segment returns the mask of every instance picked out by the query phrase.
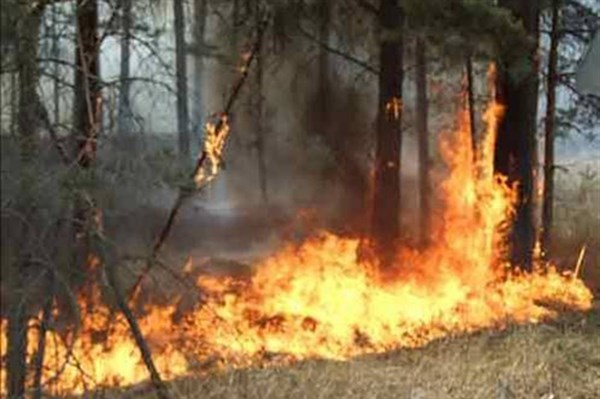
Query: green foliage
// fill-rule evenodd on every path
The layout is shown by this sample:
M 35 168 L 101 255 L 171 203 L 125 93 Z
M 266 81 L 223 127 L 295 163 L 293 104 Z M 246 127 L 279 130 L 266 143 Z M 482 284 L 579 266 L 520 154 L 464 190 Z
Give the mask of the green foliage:
M 416 30 L 427 38 L 429 42 L 437 46 L 440 52 L 446 57 L 463 59 L 465 54 L 469 54 L 490 57 L 502 56 L 503 59 L 511 59 L 519 56 L 534 43 L 534 39 L 530 38 L 520 22 L 516 21 L 508 10 L 495 6 L 493 1 L 485 0 L 431 0 L 421 1 L 413 0 L 404 2 L 409 28 Z

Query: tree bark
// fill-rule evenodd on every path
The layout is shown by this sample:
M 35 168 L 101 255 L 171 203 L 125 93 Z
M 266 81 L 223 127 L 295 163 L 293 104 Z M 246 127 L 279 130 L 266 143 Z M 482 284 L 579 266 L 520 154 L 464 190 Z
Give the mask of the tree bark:
M 430 204 L 429 154 L 428 110 L 427 87 L 427 79 L 426 48 L 423 40 L 419 37 L 416 44 L 416 126 L 418 137 L 419 171 L 419 188 L 420 210 L 419 226 L 420 238 L 420 245 L 425 246 L 428 244 L 430 232 L 430 217 L 431 213 Z
M 121 19 L 122 23 L 121 53 L 120 60 L 120 86 L 118 108 L 118 121 L 117 126 L 119 135 L 128 135 L 131 131 L 132 113 L 130 101 L 130 65 L 131 43 L 131 26 L 133 21 L 132 10 L 132 0 L 123 0 L 121 5 L 122 9 Z
M 531 270 L 534 241 L 533 204 L 534 185 L 533 166 L 535 151 L 535 144 L 538 78 L 537 77 L 537 61 L 536 57 L 538 30 L 538 7 L 536 1 L 509 0 L 500 0 L 499 5 L 512 11 L 513 15 L 521 22 L 532 40 L 531 45 L 517 58 L 500 57 L 496 81 L 496 100 L 506 107 L 505 114 L 499 126 L 495 150 L 494 168 L 496 173 L 506 176 L 509 184 L 517 184 L 516 212 L 509 237 L 510 260 L 515 267 Z M 524 59 L 527 64 L 523 65 Z
M 174 21 L 175 29 L 176 77 L 177 101 L 176 100 L 177 114 L 178 146 L 180 155 L 187 161 L 190 156 L 189 120 L 188 103 L 187 78 L 187 68 L 185 42 L 185 20 L 183 4 L 183 0 L 173 0 Z
M 379 21 L 381 29 L 380 57 L 379 91 L 377 121 L 374 194 L 373 201 L 372 223 L 371 228 L 374 248 L 383 268 L 390 266 L 394 255 L 396 242 L 399 235 L 400 178 L 401 132 L 403 65 L 403 40 L 402 36 L 403 12 L 396 0 L 381 0 L 379 10 Z
M 25 396 L 27 365 L 26 355 L 27 347 L 27 307 L 30 302 L 26 295 L 26 286 L 31 274 L 31 262 L 32 254 L 31 241 L 33 241 L 32 220 L 35 210 L 33 187 L 35 176 L 32 163 L 35 159 L 37 118 L 36 107 L 32 105 L 31 99 L 37 97 L 38 72 L 36 60 L 42 9 L 31 9 L 24 3 L 19 5 L 18 36 L 16 51 L 16 60 L 18 72 L 18 94 L 17 125 L 20 142 L 21 158 L 20 195 L 17 211 L 26 218 L 28 222 L 22 223 L 17 233 L 22 244 L 17 252 L 18 258 L 12 261 L 10 270 L 8 274 L 10 290 L 7 326 L 6 392 L 9 398 L 21 398 Z
M 541 241 L 543 253 L 548 256 L 551 246 L 553 215 L 554 173 L 554 141 L 556 98 L 557 73 L 558 55 L 559 29 L 559 20 L 560 0 L 552 0 L 552 16 L 550 40 L 550 47 L 548 63 L 547 84 L 547 100 L 545 120 L 544 176 L 542 219 L 542 234 Z

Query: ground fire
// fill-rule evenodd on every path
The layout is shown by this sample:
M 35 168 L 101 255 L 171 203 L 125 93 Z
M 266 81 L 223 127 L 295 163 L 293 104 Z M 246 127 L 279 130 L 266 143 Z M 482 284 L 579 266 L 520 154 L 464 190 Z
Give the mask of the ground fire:
M 556 317 L 561 310 L 588 310 L 592 304 L 592 294 L 575 273 L 560 272 L 551 265 L 539 262 L 531 273 L 520 272 L 503 261 L 505 228 L 512 215 L 515 187 L 508 187 L 501 176 L 493 176 L 492 161 L 495 133 L 503 107 L 491 103 L 484 116 L 488 129 L 474 158 L 466 121 L 467 113 L 459 115 L 459 129 L 444 136 L 441 151 L 448 169 L 441 187 L 445 204 L 437 220 L 430 246 L 424 250 L 400 249 L 393 268 L 383 273 L 373 264 L 359 257 L 361 239 L 340 237 L 321 230 L 300 245 L 287 244 L 272 255 L 253 265 L 253 273 L 249 280 L 201 275 L 195 283 L 201 300 L 183 315 L 178 314 L 176 297 L 171 305 L 148 305 L 139 319 L 140 327 L 150 346 L 158 369 L 166 379 L 234 367 L 288 363 L 309 358 L 347 359 L 361 354 L 381 352 L 403 347 L 419 347 L 439 338 L 485 329 L 501 329 L 512 323 L 535 323 Z M 50 331 L 47 341 L 43 383 L 48 391 L 57 394 L 78 393 L 103 387 L 126 386 L 143 382 L 149 376 L 123 317 L 101 305 L 97 289 L 94 294 L 80 297 L 81 324 L 77 330 L 61 334 Z M 34 357 L 38 321 L 31 320 L 28 356 Z M 6 323 L 2 321 L 2 352 L 6 347 Z M 90 302 L 97 302 L 95 307 L 83 306 Z

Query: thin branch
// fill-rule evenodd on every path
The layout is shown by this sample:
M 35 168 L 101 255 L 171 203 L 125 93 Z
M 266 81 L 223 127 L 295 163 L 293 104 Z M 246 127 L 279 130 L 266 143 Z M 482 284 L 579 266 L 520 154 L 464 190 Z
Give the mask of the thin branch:
M 149 347 L 143 336 L 137 320 L 128 305 L 118 283 L 118 279 L 112 262 L 105 263 L 105 268 L 107 279 L 113 291 L 117 305 L 119 309 L 125 317 L 130 328 L 132 334 L 141 353 L 142 358 L 150 374 L 151 380 L 157 392 L 157 396 L 161 399 L 169 399 L 170 395 L 156 368 L 152 359 L 152 355 Z
M 379 74 L 379 71 L 371 65 L 366 62 L 356 58 L 355 57 L 340 50 L 332 47 L 328 44 L 322 41 L 313 35 L 306 31 L 300 27 L 299 30 L 305 37 L 322 47 L 329 52 L 342 58 L 364 69 L 372 74 L 377 75 Z

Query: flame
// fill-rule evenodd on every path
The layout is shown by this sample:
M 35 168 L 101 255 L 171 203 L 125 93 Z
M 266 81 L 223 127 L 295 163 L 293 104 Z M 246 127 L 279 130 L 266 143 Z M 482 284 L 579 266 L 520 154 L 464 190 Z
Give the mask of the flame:
M 194 178 L 197 187 L 200 188 L 211 182 L 217 175 L 223 164 L 222 159 L 225 144 L 230 131 L 228 122 L 228 118 L 226 114 L 221 114 L 219 123 L 215 124 L 210 122 L 205 125 L 204 145 L 202 155 L 206 157 L 206 164 L 198 170 Z
M 195 281 L 203 302 L 181 316 L 175 304 L 148 307 L 139 319 L 140 326 L 153 351 L 154 359 L 163 377 L 169 379 L 213 369 L 292 361 L 314 357 L 347 359 L 360 354 L 385 351 L 395 348 L 421 346 L 437 338 L 487 328 L 501 328 L 510 323 L 536 322 L 556 316 L 559 308 L 582 310 L 591 308 L 593 296 L 576 275 L 558 272 L 553 266 L 540 264 L 530 273 L 515 271 L 503 262 L 502 232 L 512 216 L 516 191 L 500 176 L 494 176 L 492 163 L 495 133 L 504 108 L 493 102 L 484 114 L 488 132 L 480 144 L 478 157 L 473 157 L 466 114 L 459 115 L 459 129 L 442 141 L 441 152 L 448 167 L 447 175 L 441 188 L 446 204 L 435 230 L 432 247 L 422 250 L 400 249 L 392 275 L 380 276 L 377 267 L 358 258 L 359 239 L 344 238 L 322 231 L 299 246 L 288 244 L 273 255 L 253 265 L 253 276 L 248 280 L 202 275 Z M 47 390 L 52 393 L 79 393 L 102 386 L 132 385 L 147 380 L 148 375 L 123 317 L 97 305 L 91 312 L 83 303 L 101 300 L 96 292 L 92 298 L 81 298 L 81 325 L 77 333 L 49 331 L 44 376 Z M 202 185 L 216 175 L 226 135 L 209 125 L 207 129 L 206 148 L 211 165 L 202 173 Z M 34 355 L 37 331 L 32 322 L 29 332 L 29 358 Z M 1 343 L 3 352 L 6 347 L 6 323 L 3 319 Z M 192 267 L 190 258 L 186 270 Z
M 402 101 L 400 98 L 396 97 L 392 97 L 386 104 L 385 106 L 386 112 L 392 115 L 395 120 L 399 120 L 401 111 L 402 109 Z

